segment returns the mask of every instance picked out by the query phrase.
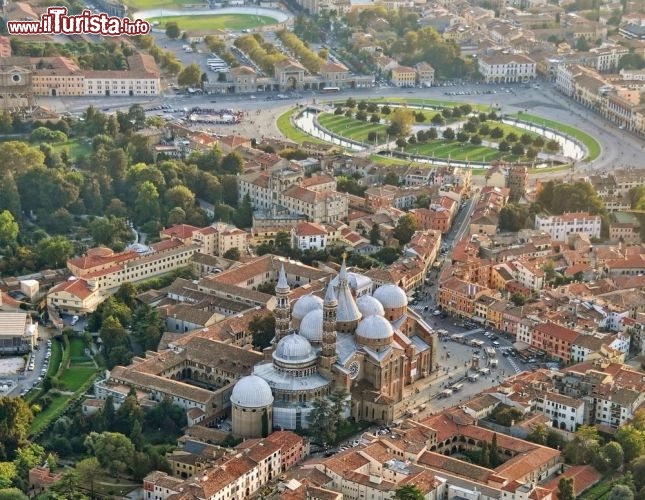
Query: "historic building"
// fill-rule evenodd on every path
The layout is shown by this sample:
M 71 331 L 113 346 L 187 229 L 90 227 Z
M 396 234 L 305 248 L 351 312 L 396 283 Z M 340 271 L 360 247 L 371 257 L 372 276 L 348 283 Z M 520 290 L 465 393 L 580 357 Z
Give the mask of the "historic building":
M 407 306 L 407 297 L 404 291 L 394 284 L 385 284 L 370 293 L 373 287 L 370 278 L 348 273 L 344 262 L 339 275 L 327 285 L 324 299 L 311 294 L 299 296 L 291 308 L 289 301 L 290 290 L 284 268 L 280 271 L 276 291 L 276 330 L 273 346 L 265 351 L 265 360 L 254 367 L 253 374 L 268 384 L 273 395 L 273 428 L 295 429 L 308 427 L 308 418 L 316 398 L 327 397 L 337 389 L 348 393 L 348 414 L 357 419 L 391 422 L 395 418 L 396 406 L 404 398 L 404 387 L 429 375 L 434 365 L 435 339 L 430 327 Z M 259 401 L 251 394 L 264 394 L 264 384 L 253 385 L 251 379 L 246 379 L 243 384 L 244 391 L 233 390 L 239 400 L 254 401 L 246 411 L 261 408 L 265 411 L 270 400 L 268 396 Z M 256 417 L 254 433 L 258 434 L 262 419 Z M 237 414 L 233 412 L 234 428 L 243 427 L 234 423 Z

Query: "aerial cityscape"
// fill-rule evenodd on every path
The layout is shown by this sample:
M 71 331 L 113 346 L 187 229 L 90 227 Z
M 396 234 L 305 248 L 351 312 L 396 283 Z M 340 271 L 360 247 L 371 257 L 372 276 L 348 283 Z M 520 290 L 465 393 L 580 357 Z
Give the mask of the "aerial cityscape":
M 388 500 L 645 500 L 645 0 L 137 0 L 0 0 L 0 500 Z

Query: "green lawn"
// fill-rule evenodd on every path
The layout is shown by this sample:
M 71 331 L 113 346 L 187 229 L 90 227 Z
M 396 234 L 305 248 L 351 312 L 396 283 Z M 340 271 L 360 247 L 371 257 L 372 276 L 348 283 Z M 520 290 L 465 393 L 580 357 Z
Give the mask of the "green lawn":
M 319 124 L 331 131 L 341 136 L 360 142 L 368 142 L 368 133 L 373 132 L 378 133 L 378 143 L 385 143 L 387 138 L 386 125 L 362 121 L 342 115 L 335 115 L 327 113 L 322 113 L 317 116 Z
M 70 396 L 64 395 L 57 395 L 52 397 L 49 406 L 36 415 L 31 425 L 30 432 L 31 436 L 37 434 L 43 430 L 48 424 L 51 418 L 68 403 Z
M 87 143 L 85 138 L 78 138 L 76 139 L 72 139 L 64 142 L 52 144 L 52 149 L 60 153 L 65 149 L 67 149 L 70 156 L 73 160 L 75 160 L 82 156 L 86 156 L 92 153 L 92 145 Z
M 88 379 L 96 373 L 97 369 L 89 366 L 70 366 L 59 378 L 64 390 L 74 392 L 80 388 Z
M 231 30 L 236 31 L 268 25 L 276 24 L 277 21 L 273 18 L 266 16 L 259 16 L 248 14 L 217 14 L 219 15 L 190 16 L 186 15 L 182 16 L 177 16 L 159 17 L 147 19 L 150 23 L 158 22 L 160 27 L 164 27 L 166 23 L 175 22 L 181 30 Z
M 577 139 L 584 144 L 588 151 L 588 154 L 586 160 L 591 161 L 597 158 L 601 152 L 601 146 L 592 136 L 572 126 L 566 125 L 556 121 L 525 113 L 520 113 L 516 115 L 518 119 L 524 121 L 546 126 L 569 135 Z
M 295 109 L 290 109 L 278 117 L 276 124 L 281 133 L 287 138 L 300 144 L 304 142 L 308 142 L 322 144 L 330 144 L 325 141 L 307 134 L 292 125 L 290 121 L 291 116 L 298 110 Z
M 449 158 L 455 160 L 474 161 L 478 162 L 482 161 L 489 162 L 500 158 L 505 155 L 498 150 L 487 146 L 468 144 L 462 144 L 456 141 L 449 141 L 438 139 L 426 143 L 410 144 L 405 147 L 404 151 L 411 154 L 417 154 L 439 158 Z
M 381 97 L 377 98 L 365 99 L 366 102 L 374 102 L 382 105 L 388 103 L 405 105 L 406 104 L 418 106 L 441 107 L 449 107 L 460 106 L 466 104 L 470 104 L 474 110 L 486 112 L 490 112 L 490 107 L 486 105 L 470 103 L 428 98 L 427 99 L 419 98 L 386 97 L 385 97 Z M 334 100 L 333 103 L 344 104 L 346 101 Z M 357 102 L 361 100 L 356 98 Z
M 180 7 L 188 5 L 207 5 L 208 2 L 197 0 L 125 0 L 125 4 L 133 10 L 148 10 L 167 7 Z

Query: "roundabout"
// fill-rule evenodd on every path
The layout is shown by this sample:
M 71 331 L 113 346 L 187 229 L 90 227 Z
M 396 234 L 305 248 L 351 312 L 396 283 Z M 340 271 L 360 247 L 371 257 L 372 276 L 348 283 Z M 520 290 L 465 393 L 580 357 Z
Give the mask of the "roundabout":
M 440 102 L 421 102 L 417 99 L 383 99 L 373 100 L 325 102 L 292 111 L 278 119 L 278 126 L 284 134 L 295 140 L 293 129 L 298 131 L 299 142 L 322 142 L 341 147 L 356 154 L 378 158 L 396 158 L 422 164 L 463 166 L 475 169 L 485 169 L 500 162 L 526 165 L 533 170 L 559 168 L 563 169 L 572 168 L 579 162 L 594 160 L 601 153 L 600 145 L 593 137 L 574 127 L 526 113 L 519 112 L 513 115 L 501 114 L 500 109 L 470 103 Z

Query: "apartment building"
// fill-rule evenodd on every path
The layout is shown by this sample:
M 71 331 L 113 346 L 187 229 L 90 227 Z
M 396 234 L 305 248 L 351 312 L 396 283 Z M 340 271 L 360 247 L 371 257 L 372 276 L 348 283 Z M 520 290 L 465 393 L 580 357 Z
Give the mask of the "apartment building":
M 392 84 L 397 87 L 412 87 L 416 86 L 417 78 L 417 71 L 415 68 L 403 66 L 395 66 L 391 71 L 391 76 L 390 80 Z
M 546 391 L 538 393 L 534 399 L 534 410 L 544 414 L 552 420 L 553 427 L 571 432 L 575 432 L 579 426 L 584 424 L 586 415 L 585 404 L 583 400 L 553 392 Z
M 74 315 L 84 315 L 94 312 L 96 309 L 105 298 L 105 296 L 93 280 L 90 284 L 90 281 L 80 278 L 75 278 L 61 282 L 50 289 L 47 294 L 47 303 L 48 307 L 53 307 L 62 313 Z
M 526 82 L 535 79 L 536 75 L 536 62 L 529 57 L 519 54 L 509 54 L 499 53 L 499 54 L 488 56 L 483 55 L 478 58 L 478 68 L 486 83 L 509 83 Z
M 488 289 L 480 285 L 462 280 L 455 277 L 452 277 L 440 284 L 438 305 L 440 305 L 445 312 L 461 317 L 472 317 L 475 312 L 475 303 L 480 297 L 488 292 Z
M 291 232 L 292 240 L 292 247 L 303 250 L 324 250 L 328 242 L 328 231 L 324 226 L 315 223 L 303 222 L 294 227 Z
M 571 358 L 573 344 L 575 343 L 580 334 L 574 330 L 568 328 L 552 322 L 546 322 L 534 326 L 532 330 L 532 335 L 530 341 L 530 345 L 535 348 L 540 349 L 553 358 L 557 358 L 565 362 L 569 362 Z
M 136 53 L 127 58 L 128 70 L 119 71 L 115 70 L 81 70 L 75 62 L 65 57 L 54 57 L 30 58 L 33 66 L 32 85 L 34 95 L 49 96 L 154 96 L 160 93 L 160 72 L 153 58 L 145 54 Z
M 144 500 L 162 500 L 189 495 L 193 498 L 198 498 L 206 500 L 244 500 L 250 498 L 260 488 L 276 478 L 281 470 L 281 446 L 265 439 L 223 456 L 215 462 L 213 466 L 187 479 L 174 478 L 163 472 L 155 471 L 147 475 L 143 480 Z
M 543 215 L 536 215 L 535 220 L 535 229 L 542 231 L 549 235 L 553 241 L 567 241 L 570 235 L 577 233 L 584 233 L 593 238 L 599 238 L 601 233 L 601 217 L 597 215 L 593 215 L 583 212 L 577 212 L 575 213 L 566 213 L 562 215 L 549 216 Z
M 194 244 L 198 246 L 197 251 L 208 255 L 223 256 L 229 249 L 236 248 L 241 252 L 246 251 L 248 234 L 244 231 L 228 224 L 218 222 L 203 228 L 199 228 L 185 224 L 176 225 L 162 230 L 159 235 L 162 240 L 177 239 L 181 241 L 186 245 Z
M 85 279 L 90 285 L 102 290 L 114 290 L 125 282 L 136 283 L 170 272 L 180 267 L 189 265 L 191 257 L 199 249 L 199 245 L 191 244 L 185 244 L 181 241 L 176 239 L 167 239 L 151 245 L 142 253 L 132 250 L 116 253 L 105 247 L 99 247 L 88 250 L 85 255 L 71 259 L 67 263 L 67 267 L 75 277 Z

